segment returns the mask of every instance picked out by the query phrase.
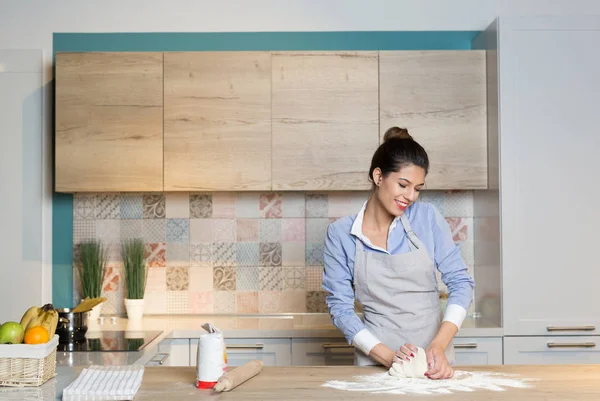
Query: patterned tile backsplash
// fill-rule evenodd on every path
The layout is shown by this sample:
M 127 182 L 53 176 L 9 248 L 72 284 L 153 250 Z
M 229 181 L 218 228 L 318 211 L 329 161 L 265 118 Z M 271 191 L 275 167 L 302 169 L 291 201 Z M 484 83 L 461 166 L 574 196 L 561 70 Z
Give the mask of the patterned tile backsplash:
M 146 244 L 146 260 L 149 267 L 145 314 L 224 313 L 272 313 L 313 312 L 326 313 L 325 294 L 321 288 L 323 265 L 323 243 L 328 224 L 337 218 L 358 212 L 368 196 L 367 192 L 304 193 L 298 192 L 222 193 L 76 194 L 74 198 L 74 258 L 80 242 L 92 238 L 100 239 L 108 248 L 109 265 L 103 289 L 108 300 L 103 307 L 103 314 L 125 314 L 123 269 L 118 246 L 122 239 L 140 237 Z M 473 193 L 469 191 L 451 192 L 430 191 L 421 194 L 421 200 L 435 204 L 448 221 L 455 242 L 461 246 L 462 255 L 472 275 L 474 261 L 473 234 Z M 78 280 L 74 280 L 74 302 L 79 301 Z M 446 290 L 438 273 L 440 291 Z

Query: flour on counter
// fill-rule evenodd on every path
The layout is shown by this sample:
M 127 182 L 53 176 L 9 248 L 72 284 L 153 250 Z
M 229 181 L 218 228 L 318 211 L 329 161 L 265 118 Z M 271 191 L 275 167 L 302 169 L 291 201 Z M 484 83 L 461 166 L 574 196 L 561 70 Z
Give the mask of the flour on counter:
M 328 381 L 322 386 L 347 391 L 355 391 L 384 394 L 451 394 L 455 392 L 472 392 L 478 390 L 505 391 L 505 387 L 520 388 L 528 388 L 533 386 L 529 383 L 535 379 L 522 378 L 518 375 L 513 375 L 489 372 L 475 372 L 455 371 L 453 379 L 445 380 L 438 380 L 407 378 L 401 378 L 389 375 L 387 372 L 373 375 L 354 377 L 355 381 Z

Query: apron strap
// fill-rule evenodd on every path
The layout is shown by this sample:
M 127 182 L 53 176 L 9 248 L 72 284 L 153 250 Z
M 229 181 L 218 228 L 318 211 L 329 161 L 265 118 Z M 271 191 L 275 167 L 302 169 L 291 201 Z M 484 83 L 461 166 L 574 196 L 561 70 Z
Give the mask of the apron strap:
M 407 217 L 405 213 L 400 216 L 400 220 L 409 240 L 410 245 L 412 245 L 411 248 L 418 249 L 416 250 L 423 248 L 422 243 L 419 239 L 414 231 L 412 231 L 410 224 Z

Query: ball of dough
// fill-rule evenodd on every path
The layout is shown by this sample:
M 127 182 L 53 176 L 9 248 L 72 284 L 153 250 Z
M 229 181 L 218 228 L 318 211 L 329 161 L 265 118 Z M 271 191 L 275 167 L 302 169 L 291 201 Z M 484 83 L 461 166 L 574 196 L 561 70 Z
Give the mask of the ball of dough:
M 399 363 L 393 363 L 391 368 L 389 370 L 389 374 L 396 377 L 401 378 L 421 378 L 426 379 L 428 378 L 424 375 L 428 370 L 426 355 L 424 348 L 417 347 L 418 351 L 415 356 L 410 362 L 402 361 Z

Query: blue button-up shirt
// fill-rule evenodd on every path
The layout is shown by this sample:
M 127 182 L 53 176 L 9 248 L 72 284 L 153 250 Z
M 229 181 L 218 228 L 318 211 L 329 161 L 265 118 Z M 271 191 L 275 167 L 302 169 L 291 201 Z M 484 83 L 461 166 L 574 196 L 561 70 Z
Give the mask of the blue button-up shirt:
M 362 240 L 367 251 L 395 254 L 410 252 L 409 241 L 398 217 L 392 221 L 388 235 L 387 250 L 374 246 L 362 233 L 362 221 L 366 203 L 357 215 L 344 217 L 329 225 L 325 242 L 324 259 L 323 288 L 329 294 L 326 299 L 333 323 L 344 335 L 351 344 L 357 333 L 366 329 L 364 324 L 356 314 L 354 308 L 354 292 L 352 287 L 356 246 L 355 241 Z M 461 256 L 460 247 L 454 243 L 448 223 L 434 205 L 424 202 L 415 202 L 405 212 L 412 229 L 424 245 L 430 257 L 442 276 L 442 280 L 449 290 L 448 306 L 444 320 L 453 321 L 459 328 L 473 299 L 474 280 L 467 272 L 467 268 Z

